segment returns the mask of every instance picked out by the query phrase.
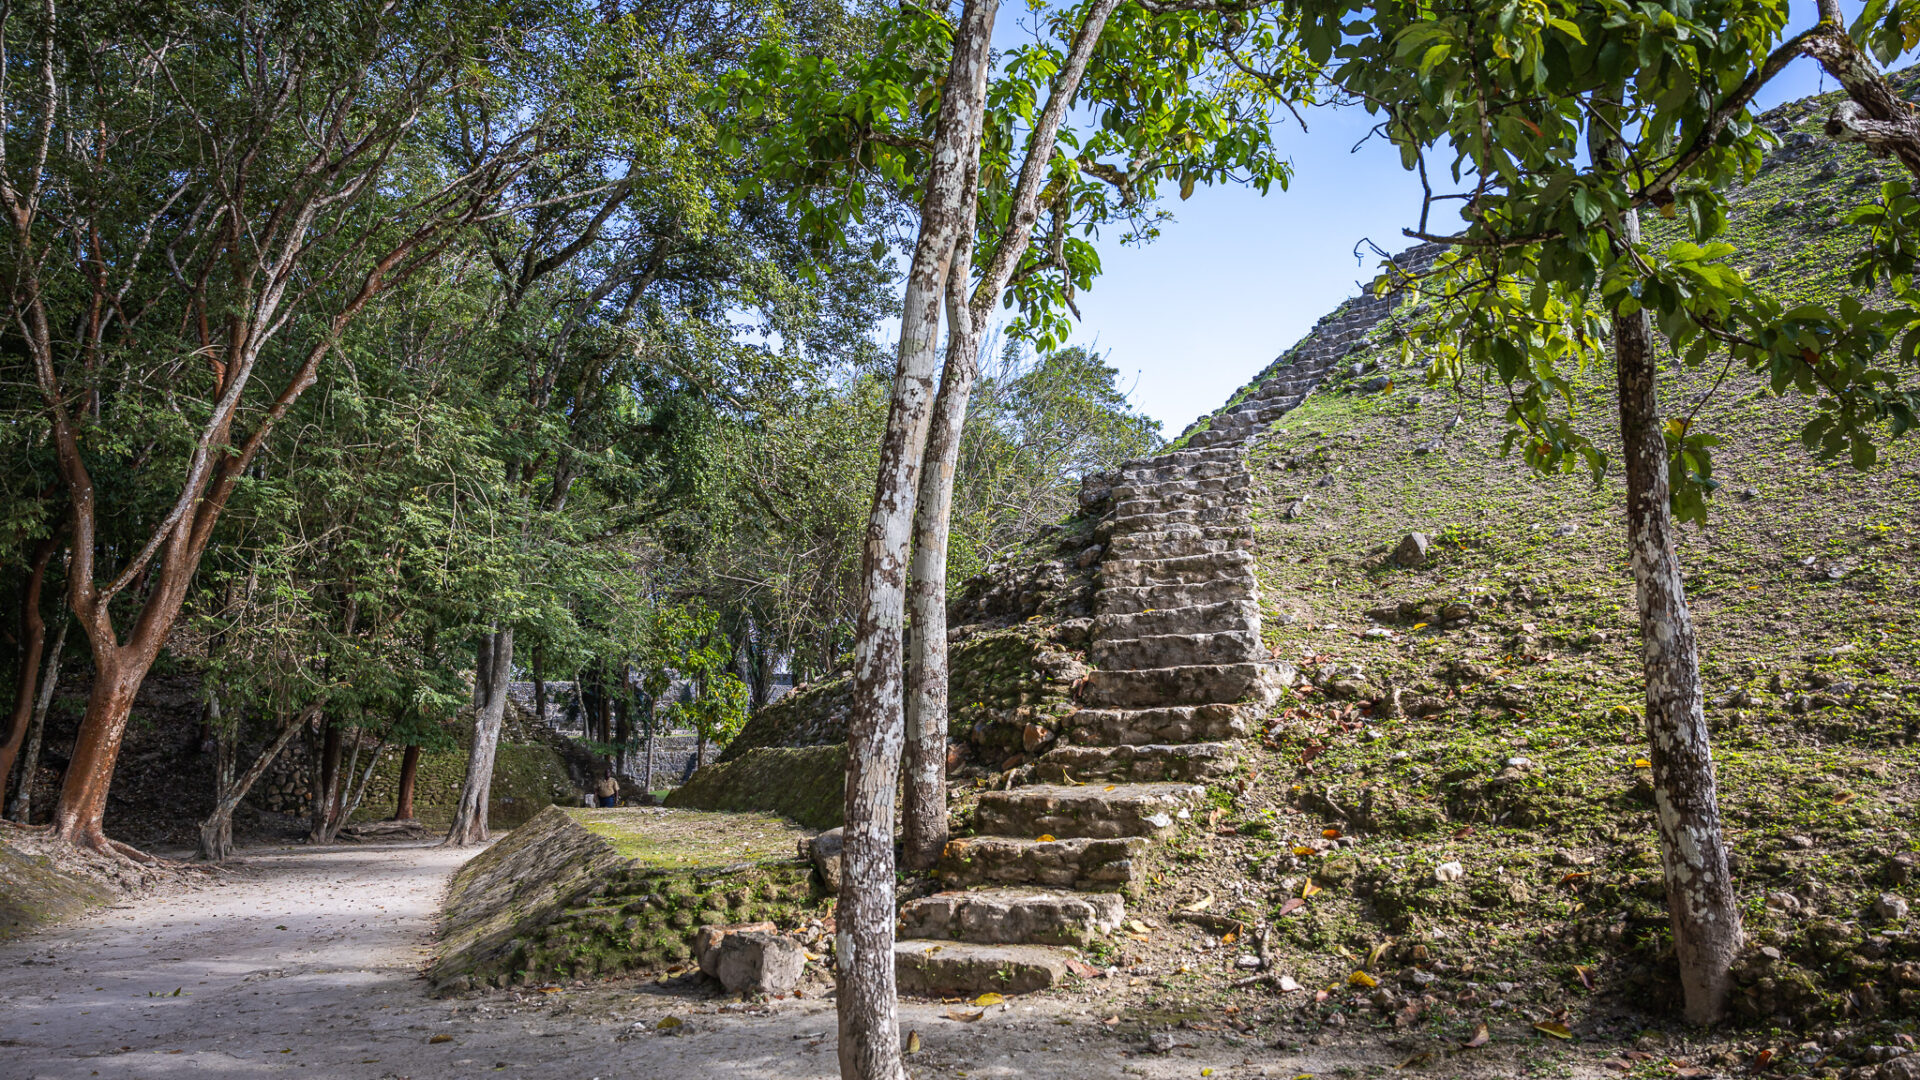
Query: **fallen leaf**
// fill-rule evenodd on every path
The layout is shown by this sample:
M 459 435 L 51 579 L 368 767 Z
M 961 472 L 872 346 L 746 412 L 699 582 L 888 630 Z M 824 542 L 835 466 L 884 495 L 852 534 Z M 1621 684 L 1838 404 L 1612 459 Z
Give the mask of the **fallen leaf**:
M 1304 988 L 1290 976 L 1281 975 L 1275 984 L 1276 990 L 1281 993 L 1290 993 Z
M 1632 763 L 1632 767 L 1637 768 L 1650 768 L 1651 764 L 1650 760 L 1643 758 L 1635 758 Z
M 964 1022 L 972 1022 L 980 1020 L 985 1015 L 983 1011 L 968 1012 L 958 1009 L 950 1009 L 945 1012 L 945 1016 L 949 1019 Z
M 1148 929 L 1144 924 L 1137 919 L 1127 921 L 1126 928 L 1136 934 L 1145 935 Z
M 1395 1068 L 1406 1069 L 1417 1067 L 1425 1064 L 1432 1060 L 1434 1054 L 1430 1051 L 1422 1051 L 1414 1054 L 1401 1061 Z
M 1573 1039 L 1573 1033 L 1569 1027 L 1563 1023 L 1556 1021 L 1540 1021 L 1533 1025 L 1535 1030 L 1558 1039 L 1569 1040 Z
M 662 1018 L 656 1025 L 656 1030 L 665 1031 L 676 1029 L 682 1027 L 684 1023 L 682 1020 L 674 1016 L 669 1015 Z
M 910 1054 L 916 1054 L 920 1052 L 922 1048 L 922 1042 L 921 1037 L 917 1031 L 910 1032 L 906 1042 L 905 1053 Z
M 1222 944 L 1230 944 L 1238 939 L 1238 932 L 1229 930 L 1220 939 Z
M 1452 834 L 1452 839 L 1458 840 L 1463 839 L 1472 834 L 1473 830 L 1472 826 L 1466 826 L 1461 828 Z
M 1203 1078 L 1213 1076 L 1214 1070 L 1210 1067 L 1206 1067 L 1202 1069 L 1200 1074 Z
M 1326 1001 L 1332 994 L 1327 990 L 1321 990 L 1315 992 L 1314 1001 L 1317 1003 Z
M 1753 1066 L 1756 1070 L 1763 1069 L 1769 1064 L 1774 1055 L 1774 1050 L 1770 1048 L 1759 1050 L 1755 1056 Z
M 1310 764 L 1312 760 L 1324 751 L 1325 747 L 1317 743 L 1311 743 L 1303 748 L 1301 755 L 1301 764 Z
M 1309 879 L 1303 883 L 1301 894 L 1302 898 L 1310 897 L 1324 890 Z
M 433 1035 L 427 1040 L 430 1045 L 444 1044 L 452 1041 L 453 1037 L 448 1034 L 442 1033 Z
M 1562 877 L 1559 883 L 1562 886 L 1573 884 L 1584 880 L 1589 877 L 1589 873 L 1576 871 L 1567 873 Z
M 1120 1021 L 1120 1019 L 1116 1014 L 1115 1016 L 1111 1016 L 1101 1021 L 1102 1024 L 1109 1026 L 1117 1025 Z
M 1489 1029 L 1485 1023 L 1481 1022 L 1476 1027 L 1472 1036 L 1462 1044 L 1463 1048 L 1478 1048 L 1486 1045 L 1491 1039 Z
M 1323 830 L 1322 835 L 1325 839 L 1332 840 L 1337 840 L 1342 835 L 1339 829 L 1330 827 Z
M 538 992 L 546 994 L 562 993 L 564 988 L 558 986 L 540 987 Z
M 1117 786 L 1111 784 L 1106 786 L 1103 790 L 1109 792 L 1116 790 Z
M 1051 834 L 1042 834 L 1036 838 L 1036 841 L 1042 843 L 1048 843 L 1055 842 L 1056 838 Z
M 1575 965 L 1574 972 L 1584 988 L 1590 991 L 1593 989 L 1593 984 L 1590 969 L 1583 965 Z
M 1373 976 L 1362 970 L 1356 970 L 1350 974 L 1347 980 L 1349 986 L 1361 988 L 1377 988 L 1378 982 Z
M 1208 889 L 1205 896 L 1201 899 L 1183 908 L 1186 912 L 1199 912 L 1211 907 L 1214 902 L 1214 895 Z
M 1085 782 L 1074 779 L 1067 770 L 1063 769 L 1062 772 L 1063 779 L 1068 785 L 1075 786 L 1086 786 Z
M 1390 942 L 1381 942 L 1372 948 L 1369 952 L 1364 966 L 1370 970 L 1377 967 L 1390 946 Z
M 1836 804 L 1845 804 L 1850 802 L 1857 798 L 1857 794 L 1850 792 L 1844 792 L 1835 799 Z
M 1295 856 L 1300 857 L 1310 857 L 1315 854 L 1314 848 L 1303 846 L 1297 846 L 1292 849 Z
M 993 992 L 988 992 L 977 997 L 972 1002 L 975 1006 L 986 1007 L 1003 1003 L 1005 999 L 1003 995 Z
M 1303 898 L 1294 897 L 1286 900 L 1282 905 L 1276 917 L 1284 917 L 1306 906 L 1306 902 Z

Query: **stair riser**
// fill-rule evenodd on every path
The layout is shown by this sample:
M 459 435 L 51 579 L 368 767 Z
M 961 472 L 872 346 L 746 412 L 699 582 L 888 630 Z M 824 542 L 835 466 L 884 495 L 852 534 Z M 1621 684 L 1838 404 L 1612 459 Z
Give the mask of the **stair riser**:
M 1091 630 L 1096 649 L 1103 640 L 1120 640 L 1178 634 L 1249 632 L 1258 637 L 1261 623 L 1258 605 L 1250 600 L 1232 600 L 1216 603 L 1130 614 L 1106 614 L 1095 617 Z
M 1245 736 L 1249 729 L 1246 709 L 1232 704 L 1131 710 L 1082 709 L 1068 718 L 1067 734 L 1073 743 L 1092 746 L 1195 742 L 1234 739 Z
M 1236 764 L 1235 758 L 1215 743 L 1201 746 L 1131 746 L 1109 747 L 1070 746 L 1056 748 L 1034 763 L 1034 774 L 1044 782 L 1202 782 L 1230 773 Z
M 1096 611 L 1098 615 L 1137 614 L 1166 609 L 1172 609 L 1251 599 L 1254 594 L 1253 583 L 1245 579 L 1225 579 L 1191 584 L 1105 588 L 1096 593 Z
M 1228 632 L 1150 637 L 1131 640 L 1095 641 L 1091 649 L 1092 662 L 1099 668 L 1111 670 L 1248 663 L 1264 658 L 1265 651 L 1257 632 Z
M 912 901 L 901 911 L 900 938 L 961 941 L 982 944 L 1021 944 L 1083 946 L 1115 930 L 1125 914 L 1123 899 L 1116 893 L 1091 893 L 1083 894 L 1042 894 L 1010 899 L 959 894 L 944 894 Z
M 1269 700 L 1275 687 L 1263 665 L 1246 663 L 1236 665 L 1179 667 L 1121 671 L 1098 670 L 1089 675 L 1080 692 L 1081 701 L 1089 706 L 1138 707 L 1173 705 L 1195 705 Z
M 1059 797 L 1039 797 L 1030 789 L 1015 789 L 1009 792 L 991 792 L 982 797 L 975 814 L 975 829 L 986 835 L 1104 839 L 1153 836 L 1169 829 L 1198 801 L 1198 794 L 1118 800 L 1089 785 L 1088 792 Z
M 1146 840 L 1139 838 L 1100 840 L 1070 840 L 1051 843 L 1023 843 L 987 837 L 951 841 L 943 852 L 937 872 L 942 882 L 952 888 L 1027 885 L 1086 890 L 1119 889 L 1131 887 L 1139 877 Z
M 1042 949 L 1031 949 L 1029 954 L 975 955 L 950 947 L 934 947 L 922 942 L 902 941 L 895 945 L 895 977 L 899 993 L 935 997 L 972 997 L 982 993 L 1019 994 L 1041 991 L 1068 980 L 1068 955 L 1032 955 L 1047 952 Z
M 1217 478 L 1194 480 L 1183 477 L 1162 479 L 1145 482 L 1128 480 L 1114 486 L 1111 497 L 1117 501 L 1136 499 L 1162 499 L 1176 495 L 1182 495 L 1218 498 L 1250 490 L 1252 478 L 1243 468 L 1231 474 Z
M 1151 560 L 1109 559 L 1099 569 L 1099 583 L 1102 588 L 1189 584 L 1225 579 L 1243 580 L 1252 583 L 1254 558 L 1250 551 L 1230 551 L 1220 553 Z
M 1251 547 L 1251 539 L 1235 537 L 1210 538 L 1198 535 L 1174 535 L 1152 540 L 1138 539 L 1143 533 L 1124 537 L 1115 537 L 1109 548 L 1109 557 L 1116 558 L 1146 560 L 1184 557 L 1247 550 Z

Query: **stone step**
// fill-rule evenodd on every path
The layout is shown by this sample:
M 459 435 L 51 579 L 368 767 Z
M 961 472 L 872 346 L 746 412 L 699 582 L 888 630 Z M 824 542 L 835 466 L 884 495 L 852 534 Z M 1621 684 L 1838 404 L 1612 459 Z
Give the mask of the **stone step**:
M 1251 474 L 1242 468 L 1226 475 L 1203 478 L 1193 477 L 1190 472 L 1180 471 L 1165 479 L 1139 480 L 1124 480 L 1111 488 L 1111 497 L 1116 500 L 1164 498 L 1171 496 L 1200 494 L 1217 498 L 1246 491 L 1251 487 Z
M 1180 666 L 1139 670 L 1095 670 L 1087 676 L 1079 691 L 1080 700 L 1089 706 L 1140 707 L 1270 701 L 1279 686 L 1292 682 L 1290 677 L 1280 682 L 1282 664 L 1250 663 Z
M 1119 894 L 1108 892 L 1076 892 L 1006 887 L 940 893 L 908 902 L 901 910 L 900 938 L 946 940 L 986 944 L 1086 945 L 1118 927 L 1124 915 L 1124 900 Z
M 971 997 L 988 992 L 1022 994 L 1047 989 L 1068 979 L 1075 956 L 1064 949 L 1038 945 L 991 945 L 915 940 L 894 943 L 896 986 L 902 994 L 932 997 Z
M 1156 609 L 1148 612 L 1103 614 L 1093 618 L 1091 636 L 1096 645 L 1106 639 L 1119 640 L 1177 634 L 1250 631 L 1258 635 L 1262 619 L 1256 601 L 1241 599 L 1173 608 Z
M 1148 841 L 1139 837 L 1102 839 L 1072 838 L 1049 841 L 1003 836 L 977 836 L 953 839 L 944 847 L 937 872 L 942 882 L 955 888 L 998 885 L 1031 886 L 1087 890 L 1108 890 L 1132 886 L 1140 872 L 1140 858 Z
M 1255 557 L 1250 550 L 1235 550 L 1225 552 L 1173 557 L 1153 560 L 1110 557 L 1101 564 L 1098 575 L 1101 588 L 1199 583 L 1225 578 L 1252 580 Z
M 1079 837 L 1095 839 L 1153 835 L 1170 828 L 1203 798 L 1204 787 L 1178 783 L 1145 783 L 1139 784 L 1035 785 L 981 794 L 973 821 L 977 833 L 1015 837 Z
M 1095 641 L 1091 646 L 1090 659 L 1099 669 L 1143 669 L 1244 663 L 1264 659 L 1267 653 L 1257 630 L 1160 635 L 1128 639 L 1104 639 Z
M 1033 763 L 1034 775 L 1047 782 L 1124 782 L 1203 781 L 1231 772 L 1237 761 L 1230 745 L 1221 741 L 1200 743 L 1100 746 L 1058 745 Z
M 1188 441 L 1189 445 L 1201 448 L 1210 448 L 1228 446 L 1239 449 L 1251 432 L 1244 430 L 1220 430 L 1211 428 L 1193 436 Z
M 1235 577 L 1195 583 L 1133 587 L 1110 587 L 1099 590 L 1095 597 L 1097 614 L 1132 614 L 1164 609 L 1179 608 L 1258 598 L 1255 584 L 1249 577 Z
M 1198 507 L 1167 510 L 1121 512 L 1118 506 L 1112 519 L 1113 533 L 1128 533 L 1161 528 L 1175 524 L 1212 525 L 1247 525 L 1251 519 L 1249 504 L 1235 505 L 1203 505 Z
M 1137 709 L 1081 709 L 1070 715 L 1066 724 L 1067 736 L 1074 744 L 1100 746 L 1136 744 L 1183 743 L 1238 738 L 1248 734 L 1253 707 L 1232 704 L 1207 704 L 1196 706 L 1171 706 Z
M 1199 530 L 1185 532 L 1155 531 L 1114 536 L 1108 546 L 1109 557 L 1116 558 L 1153 559 L 1251 549 L 1252 539 L 1238 534 L 1242 529 L 1226 529 L 1224 536 L 1208 536 Z
M 1187 464 L 1156 465 L 1152 464 L 1136 464 L 1124 467 L 1119 472 L 1119 484 L 1142 485 L 1181 480 L 1199 480 L 1248 474 L 1242 455 L 1235 454 L 1230 457 L 1215 461 L 1205 461 Z

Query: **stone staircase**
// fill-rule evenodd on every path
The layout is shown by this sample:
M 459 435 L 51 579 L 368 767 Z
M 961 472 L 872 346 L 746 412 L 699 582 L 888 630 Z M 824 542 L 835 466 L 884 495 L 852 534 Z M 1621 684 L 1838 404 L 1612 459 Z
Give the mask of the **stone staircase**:
M 1265 657 L 1251 547 L 1250 482 L 1243 443 L 1216 440 L 1206 448 L 1179 451 L 1122 466 L 1109 494 L 1112 509 L 1091 634 L 1090 659 L 1096 666 L 1078 689 L 1081 708 L 1068 719 L 1059 744 L 1014 774 L 1011 787 L 981 794 L 971 835 L 950 842 L 937 871 L 948 891 L 911 901 L 902 910 L 896 965 L 902 991 L 934 995 L 1033 991 L 1055 984 L 1078 962 L 1063 946 L 1083 946 L 1117 928 L 1126 916 L 1123 891 L 1138 885 L 1145 845 L 1201 808 L 1207 781 L 1235 765 L 1234 743 L 1291 673 Z
M 1401 294 L 1368 292 L 1345 303 L 1260 374 L 1242 399 L 1184 434 L 1186 448 L 1122 466 L 1111 480 L 1089 655 L 1095 668 L 1076 692 L 1080 704 L 1053 749 L 1012 773 L 1010 786 L 981 795 L 971 835 L 950 842 L 937 871 L 948 891 L 910 901 L 902 908 L 895 966 L 901 991 L 934 995 L 1029 992 L 1056 984 L 1080 963 L 1067 947 L 1084 946 L 1116 929 L 1125 919 L 1125 894 L 1140 886 L 1146 845 L 1201 808 L 1208 780 L 1235 768 L 1235 743 L 1294 673 L 1265 655 L 1254 567 L 1247 446 L 1327 380 L 1403 300 Z M 1430 267 L 1441 249 L 1422 244 L 1394 258 L 1404 272 Z

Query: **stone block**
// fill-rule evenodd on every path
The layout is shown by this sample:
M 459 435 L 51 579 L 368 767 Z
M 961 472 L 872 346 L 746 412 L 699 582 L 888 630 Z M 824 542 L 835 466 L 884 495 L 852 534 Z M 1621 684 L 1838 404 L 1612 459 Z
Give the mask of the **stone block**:
M 725 933 L 711 952 L 712 969 L 708 972 L 719 980 L 727 992 L 737 994 L 783 994 L 793 989 L 804 971 L 805 953 L 798 940 L 768 930 L 744 929 Z M 708 956 L 702 956 L 702 970 L 708 970 Z

